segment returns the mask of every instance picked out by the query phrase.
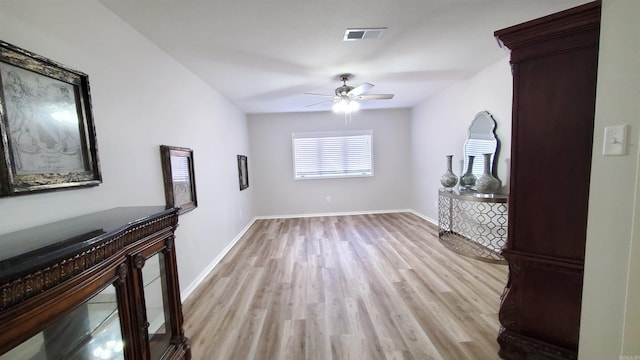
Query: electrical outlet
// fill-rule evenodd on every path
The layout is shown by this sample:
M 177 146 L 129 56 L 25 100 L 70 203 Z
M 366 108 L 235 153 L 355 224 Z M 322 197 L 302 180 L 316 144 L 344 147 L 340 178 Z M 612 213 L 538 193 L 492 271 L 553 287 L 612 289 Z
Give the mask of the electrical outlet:
M 331 202 L 331 196 L 326 196 L 326 202 L 329 203 Z
M 627 125 L 620 125 L 616 126 L 609 126 L 604 128 L 604 134 L 603 155 L 609 156 L 616 155 L 626 155 L 627 139 Z

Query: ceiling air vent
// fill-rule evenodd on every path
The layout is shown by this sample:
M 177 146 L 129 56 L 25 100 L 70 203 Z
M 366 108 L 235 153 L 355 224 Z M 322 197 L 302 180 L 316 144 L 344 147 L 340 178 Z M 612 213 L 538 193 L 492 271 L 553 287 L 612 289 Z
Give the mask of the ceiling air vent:
M 371 39 L 376 39 L 380 38 L 383 32 L 387 28 L 363 28 L 357 29 L 349 28 L 351 29 L 346 29 L 343 41 L 353 41 Z

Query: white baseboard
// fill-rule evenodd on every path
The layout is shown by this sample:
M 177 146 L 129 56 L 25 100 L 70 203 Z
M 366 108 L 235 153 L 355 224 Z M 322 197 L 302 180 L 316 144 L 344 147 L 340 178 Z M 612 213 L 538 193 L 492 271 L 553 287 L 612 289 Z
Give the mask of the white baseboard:
M 253 218 L 241 231 L 212 261 L 188 287 L 183 291 L 181 291 L 181 298 L 183 303 L 204 280 L 215 267 L 219 264 L 222 259 L 242 237 L 254 223 L 256 220 L 263 219 L 294 218 L 314 217 L 333 216 L 359 215 L 368 214 L 392 213 L 409 212 L 437 226 L 438 222 L 426 216 L 411 209 L 396 209 L 394 210 L 362 211 L 345 212 L 325 213 L 303 214 L 286 215 L 258 216 Z
M 213 260 L 196 278 L 189 286 L 181 292 L 181 298 L 183 303 L 204 280 L 209 274 L 220 262 L 223 258 L 242 237 L 248 230 L 258 218 L 254 217 L 240 232 Z
M 259 216 L 255 219 L 268 219 L 291 218 L 300 218 L 313 217 L 336 216 L 361 215 L 366 214 L 396 213 L 403 212 L 414 212 L 410 209 L 393 209 L 391 210 L 383 210 L 361 211 L 340 212 L 324 213 L 298 214 L 284 215 L 279 215 Z
M 438 226 L 438 221 L 430 218 L 425 215 L 418 212 L 414 210 L 409 210 L 409 212 L 431 223 L 436 226 Z

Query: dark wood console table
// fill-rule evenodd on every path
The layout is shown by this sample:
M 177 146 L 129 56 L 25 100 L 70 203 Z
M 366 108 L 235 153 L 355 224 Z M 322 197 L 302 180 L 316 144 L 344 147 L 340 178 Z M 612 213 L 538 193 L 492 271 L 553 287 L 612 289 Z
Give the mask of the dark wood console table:
M 0 323 L 3 329 L 0 333 L 0 359 L 191 359 L 190 344 L 183 331 L 183 321 L 174 244 L 174 232 L 178 222 L 177 208 L 171 209 L 158 206 L 117 208 L 36 227 L 0 236 Z

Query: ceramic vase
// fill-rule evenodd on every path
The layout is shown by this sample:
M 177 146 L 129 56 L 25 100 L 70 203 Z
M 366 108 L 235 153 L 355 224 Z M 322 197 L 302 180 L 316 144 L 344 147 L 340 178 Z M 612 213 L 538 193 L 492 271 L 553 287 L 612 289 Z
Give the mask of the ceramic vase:
M 472 172 L 474 160 L 475 156 L 469 155 L 468 158 L 468 166 L 466 171 L 460 178 L 460 186 L 464 188 L 465 189 L 471 189 L 476 183 L 477 178 L 476 177 Z
M 451 189 L 457 184 L 458 178 L 452 171 L 452 161 L 453 155 L 446 155 L 447 163 L 447 171 L 441 176 L 440 181 L 443 187 L 447 189 Z
M 500 184 L 499 180 L 492 175 L 491 170 L 491 154 L 483 154 L 484 158 L 484 169 L 483 173 L 476 181 L 476 189 L 479 193 L 488 194 L 492 194 L 496 192 L 499 188 Z

